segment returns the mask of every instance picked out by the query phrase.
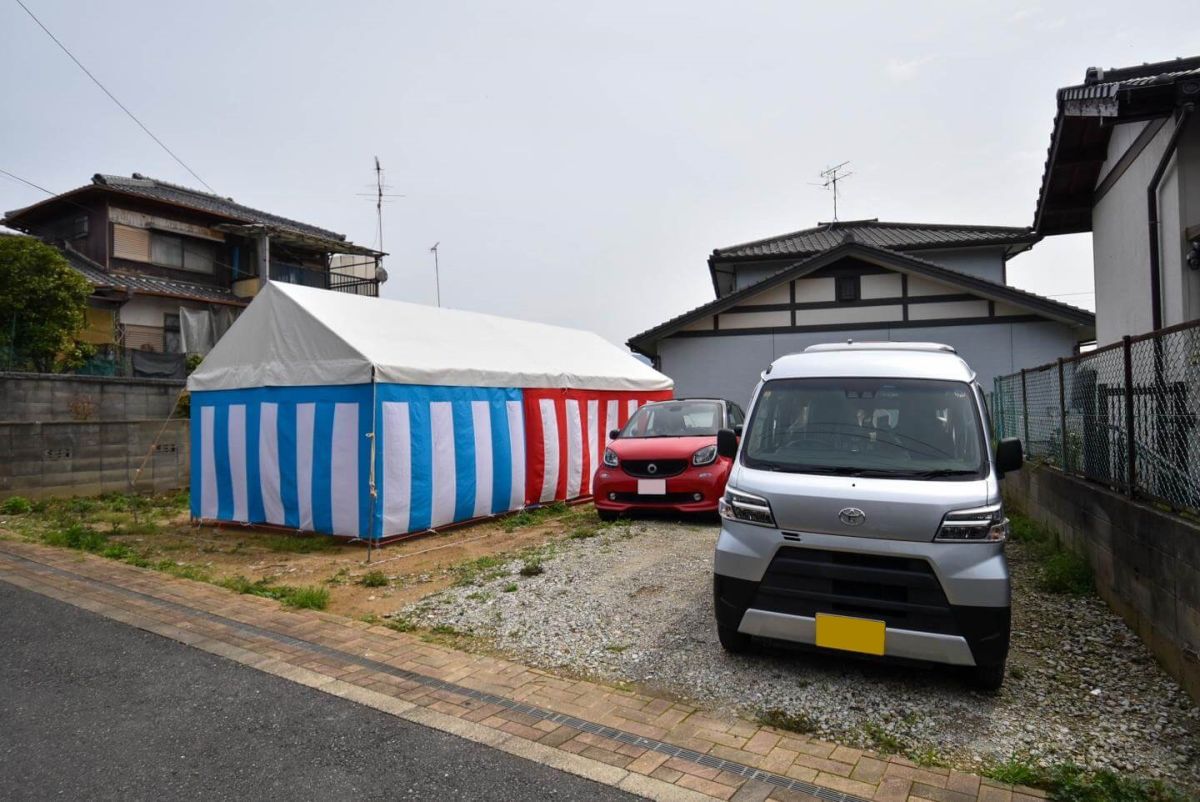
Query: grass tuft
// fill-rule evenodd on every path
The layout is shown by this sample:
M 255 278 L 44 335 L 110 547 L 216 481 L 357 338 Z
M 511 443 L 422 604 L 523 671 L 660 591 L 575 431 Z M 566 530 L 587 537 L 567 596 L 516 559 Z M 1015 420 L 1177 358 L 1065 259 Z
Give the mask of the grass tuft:
M 1158 780 L 1145 780 L 1105 770 L 1089 771 L 1072 764 L 1060 764 L 1045 768 L 1032 764 L 1026 759 L 1014 756 L 1005 762 L 986 766 L 983 771 L 984 776 L 1000 782 L 1040 788 L 1047 791 L 1050 799 L 1056 802 L 1184 802 L 1188 797 Z
M 43 537 L 44 542 L 49 545 L 69 548 L 92 552 L 100 552 L 107 544 L 107 536 L 81 524 L 76 523 L 63 529 L 48 531 Z
M 518 529 L 534 526 L 553 518 L 564 516 L 569 512 L 568 506 L 562 502 L 554 502 L 543 506 L 524 509 L 503 519 L 501 524 L 505 531 L 510 533 Z
M 33 506 L 29 500 L 21 496 L 12 496 L 4 500 L 0 507 L 0 513 L 8 515 L 20 515 L 32 512 Z
M 365 587 L 386 587 L 389 583 L 389 579 L 382 571 L 374 570 L 363 575 L 358 582 Z
M 1042 590 L 1050 593 L 1083 596 L 1092 594 L 1095 589 L 1093 574 L 1086 560 L 1072 552 L 1060 551 L 1048 556 L 1043 565 L 1039 585 Z
M 527 559 L 522 565 L 519 571 L 520 575 L 526 577 L 533 577 L 544 573 L 544 568 L 541 561 L 537 559 Z

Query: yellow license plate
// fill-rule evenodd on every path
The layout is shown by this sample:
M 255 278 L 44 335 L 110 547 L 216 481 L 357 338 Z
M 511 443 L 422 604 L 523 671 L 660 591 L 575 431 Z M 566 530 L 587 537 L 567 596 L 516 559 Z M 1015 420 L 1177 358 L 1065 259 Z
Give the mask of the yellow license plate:
M 816 646 L 876 655 L 883 655 L 885 651 L 886 622 L 843 616 L 817 613 L 815 629 Z

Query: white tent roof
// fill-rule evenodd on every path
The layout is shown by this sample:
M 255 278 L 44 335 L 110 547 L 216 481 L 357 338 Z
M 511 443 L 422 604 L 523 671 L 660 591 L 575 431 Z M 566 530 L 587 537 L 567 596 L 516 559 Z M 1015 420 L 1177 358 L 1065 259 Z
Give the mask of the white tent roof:
M 613 390 L 670 390 L 673 381 L 596 334 L 580 330 L 269 281 L 188 379 L 189 390 L 198 391 L 271 386 L 337 385 L 368 383 L 372 378 L 385 383 L 463 386 Z

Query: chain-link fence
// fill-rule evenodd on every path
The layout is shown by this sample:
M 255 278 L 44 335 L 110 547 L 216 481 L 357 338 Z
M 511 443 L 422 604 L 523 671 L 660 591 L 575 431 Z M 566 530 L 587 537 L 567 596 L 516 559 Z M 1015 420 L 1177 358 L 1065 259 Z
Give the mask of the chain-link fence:
M 1200 511 L 1200 373 L 1200 320 L 1125 340 L 1078 356 L 995 379 L 991 402 L 996 436 L 1021 438 L 1028 458 L 1053 465 L 1125 493 L 1164 503 L 1176 510 Z

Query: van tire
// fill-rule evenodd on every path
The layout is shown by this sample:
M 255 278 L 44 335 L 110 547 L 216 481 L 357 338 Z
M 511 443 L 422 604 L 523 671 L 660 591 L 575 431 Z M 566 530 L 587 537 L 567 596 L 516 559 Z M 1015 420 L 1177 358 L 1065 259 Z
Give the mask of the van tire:
M 977 666 L 972 671 L 972 684 L 979 690 L 990 692 L 998 691 L 1002 687 L 1005 674 L 1006 666 L 1004 662 L 997 664 Z
M 752 641 L 751 636 L 740 632 L 733 628 L 717 624 L 719 642 L 725 651 L 731 654 L 742 654 L 750 651 Z
M 619 517 L 619 513 L 615 511 L 601 509 L 597 508 L 597 513 L 601 521 L 608 522 L 616 521 Z

